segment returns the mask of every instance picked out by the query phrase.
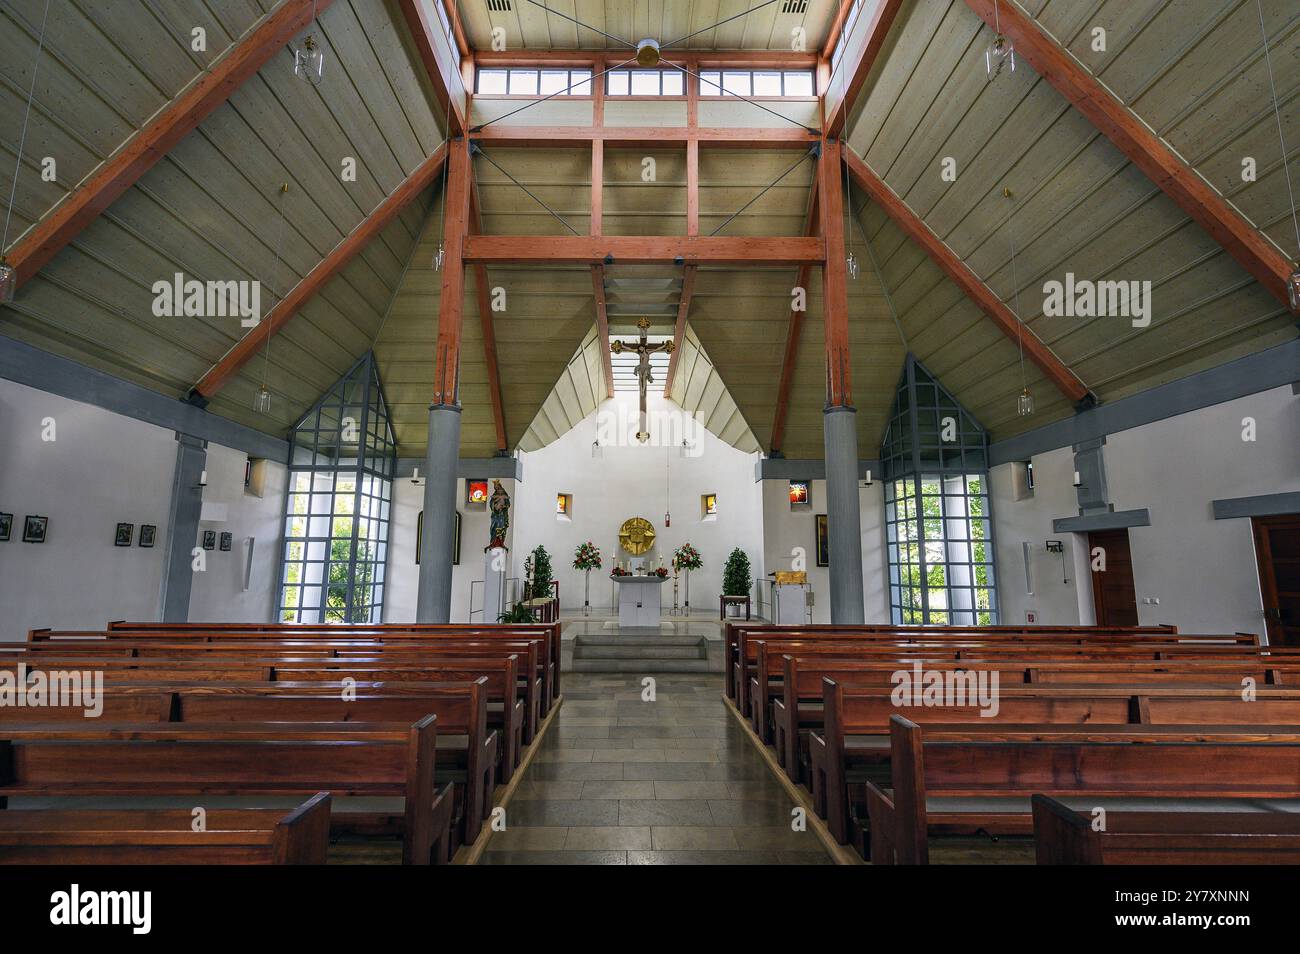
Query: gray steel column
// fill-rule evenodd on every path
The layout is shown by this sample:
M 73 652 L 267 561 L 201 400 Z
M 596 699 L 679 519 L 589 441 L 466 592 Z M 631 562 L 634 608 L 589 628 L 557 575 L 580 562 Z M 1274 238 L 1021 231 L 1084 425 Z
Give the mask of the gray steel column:
M 192 435 L 177 433 L 178 448 L 167 525 L 167 549 L 161 585 L 161 621 L 166 622 L 187 622 L 193 578 L 192 551 L 197 544 L 198 527 L 202 506 L 202 488 L 200 484 L 206 465 L 206 442 Z
M 429 415 L 421 558 L 418 586 L 417 623 L 449 623 L 452 592 L 452 564 L 456 502 L 457 470 L 461 422 L 461 408 L 455 405 L 430 405 Z
M 824 439 L 830 560 L 831 622 L 843 624 L 863 624 L 865 619 L 861 540 L 861 524 L 858 485 L 858 458 L 855 408 L 846 406 L 824 408 Z

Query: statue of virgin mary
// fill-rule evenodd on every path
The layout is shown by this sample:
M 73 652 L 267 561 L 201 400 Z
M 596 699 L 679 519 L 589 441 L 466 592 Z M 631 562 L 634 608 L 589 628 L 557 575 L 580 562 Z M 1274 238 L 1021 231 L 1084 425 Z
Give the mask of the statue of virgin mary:
M 488 506 L 490 517 L 490 541 L 485 550 L 497 548 L 506 549 L 505 539 L 509 524 L 509 517 L 510 497 L 499 481 L 494 479 L 494 489 L 488 501 Z

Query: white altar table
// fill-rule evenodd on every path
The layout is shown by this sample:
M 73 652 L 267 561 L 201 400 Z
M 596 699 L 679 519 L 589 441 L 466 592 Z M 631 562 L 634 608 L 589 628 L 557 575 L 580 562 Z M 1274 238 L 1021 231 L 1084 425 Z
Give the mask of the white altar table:
M 618 610 L 620 627 L 659 628 L 662 611 L 662 593 L 661 588 L 666 579 L 654 575 L 613 577 L 619 583 Z

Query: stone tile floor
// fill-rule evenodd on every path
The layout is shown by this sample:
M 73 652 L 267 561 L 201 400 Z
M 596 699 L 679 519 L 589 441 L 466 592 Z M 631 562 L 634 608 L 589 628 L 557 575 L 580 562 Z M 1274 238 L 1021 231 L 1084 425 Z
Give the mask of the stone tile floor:
M 830 864 L 830 859 L 813 831 L 792 831 L 792 803 L 722 703 L 720 675 L 656 675 L 654 701 L 642 701 L 642 678 L 632 675 L 565 673 L 564 702 L 507 809 L 506 830 L 493 833 L 481 864 Z

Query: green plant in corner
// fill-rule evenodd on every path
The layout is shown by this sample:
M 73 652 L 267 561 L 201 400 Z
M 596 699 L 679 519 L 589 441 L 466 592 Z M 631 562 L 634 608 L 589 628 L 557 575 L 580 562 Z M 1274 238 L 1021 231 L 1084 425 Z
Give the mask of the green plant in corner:
M 499 615 L 498 622 L 510 624 L 527 623 L 532 623 L 534 620 L 532 613 L 523 602 L 513 604 L 510 610 Z
M 532 584 L 531 591 L 528 596 L 534 599 L 550 597 L 553 574 L 550 555 L 544 547 L 540 545 L 532 552 Z
M 728 556 L 724 571 L 723 586 L 723 594 L 727 596 L 745 596 L 749 594 L 752 586 L 751 566 L 748 556 L 739 548 L 735 548 Z

